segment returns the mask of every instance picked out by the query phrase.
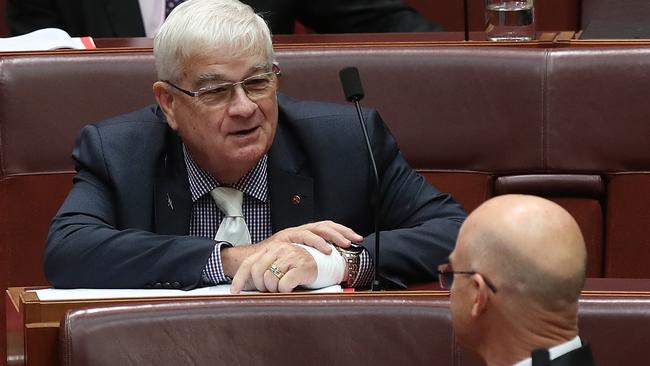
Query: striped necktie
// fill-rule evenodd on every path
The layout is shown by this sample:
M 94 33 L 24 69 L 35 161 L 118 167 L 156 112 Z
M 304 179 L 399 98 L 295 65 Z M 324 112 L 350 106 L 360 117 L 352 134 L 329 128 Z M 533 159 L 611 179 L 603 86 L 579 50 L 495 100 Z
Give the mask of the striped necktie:
M 217 187 L 209 193 L 215 201 L 220 210 L 224 213 L 224 217 L 218 229 L 215 240 L 220 241 L 225 241 L 235 246 L 247 245 L 251 243 L 250 233 L 243 217 L 242 209 L 243 197 L 243 192 L 229 187 Z

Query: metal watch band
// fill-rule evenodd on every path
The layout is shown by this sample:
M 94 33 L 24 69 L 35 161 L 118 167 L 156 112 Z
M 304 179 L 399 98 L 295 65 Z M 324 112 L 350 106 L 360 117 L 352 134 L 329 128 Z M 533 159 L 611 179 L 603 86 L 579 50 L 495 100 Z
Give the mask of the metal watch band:
M 348 251 L 342 248 L 335 247 L 339 252 L 345 261 L 347 268 L 347 278 L 341 284 L 347 287 L 352 287 L 357 279 L 359 274 L 360 264 L 360 252 L 354 252 Z

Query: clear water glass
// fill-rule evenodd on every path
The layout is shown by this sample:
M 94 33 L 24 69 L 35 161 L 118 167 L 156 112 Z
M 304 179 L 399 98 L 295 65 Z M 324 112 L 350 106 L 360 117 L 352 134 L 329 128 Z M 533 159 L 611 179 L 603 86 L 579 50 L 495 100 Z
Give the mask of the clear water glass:
M 535 39 L 535 31 L 534 0 L 486 0 L 486 10 L 485 14 L 486 20 L 486 33 L 488 40 L 495 41 L 529 41 Z

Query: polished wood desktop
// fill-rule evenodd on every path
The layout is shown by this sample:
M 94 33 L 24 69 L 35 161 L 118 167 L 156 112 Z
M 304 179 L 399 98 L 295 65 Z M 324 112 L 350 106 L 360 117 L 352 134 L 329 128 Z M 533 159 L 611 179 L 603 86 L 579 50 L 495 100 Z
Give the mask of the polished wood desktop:
M 277 35 L 273 36 L 274 48 L 279 49 L 294 48 L 335 47 L 339 48 L 364 46 L 373 47 L 381 46 L 394 47 L 462 46 L 467 47 L 519 47 L 523 48 L 596 47 L 609 46 L 614 47 L 637 46 L 650 46 L 650 39 L 581 39 L 582 32 L 564 31 L 556 32 L 538 32 L 536 40 L 521 42 L 495 42 L 486 40 L 484 32 L 471 32 L 469 41 L 464 41 L 464 33 L 460 32 L 412 33 L 383 33 L 339 34 L 311 34 Z M 150 51 L 153 46 L 153 40 L 149 38 L 101 38 L 95 40 L 98 50 L 140 49 Z
M 516 42 L 496 42 L 486 40 L 484 32 L 471 32 L 469 41 L 465 41 L 463 32 L 393 33 L 324 34 L 311 34 L 277 35 L 273 37 L 274 47 L 280 49 L 330 48 L 365 47 L 434 47 L 438 46 L 479 47 L 547 48 L 602 47 L 650 46 L 650 39 L 626 39 L 609 40 L 605 39 L 589 40 L 581 39 L 581 32 L 565 31 L 556 32 L 539 32 L 536 39 L 532 41 Z M 4 56 L 91 52 L 98 53 L 132 52 L 136 51 L 151 52 L 153 45 L 153 38 L 95 38 L 97 49 L 87 50 L 64 49 L 47 51 L 0 52 L 0 57 Z
M 281 49 L 328 48 L 367 47 L 426 47 L 447 46 L 470 47 L 558 48 L 611 46 L 616 47 L 650 45 L 650 40 L 637 39 L 629 40 L 622 39 L 614 40 L 601 39 L 595 40 L 589 40 L 581 39 L 581 32 L 565 31 L 539 32 L 535 40 L 520 42 L 496 42 L 486 40 L 485 32 L 471 32 L 469 41 L 464 41 L 464 32 L 387 33 L 329 34 L 309 34 L 277 35 L 273 36 L 274 48 Z M 94 38 L 97 49 L 85 50 L 64 49 L 49 51 L 0 52 L 0 56 L 39 54 L 93 52 L 131 52 L 136 51 L 151 52 L 153 45 L 153 39 L 149 38 Z
M 422 33 L 368 33 L 346 34 L 309 34 L 277 35 L 273 36 L 273 42 L 276 49 L 290 48 L 331 47 L 343 48 L 347 47 L 372 46 L 398 46 L 402 47 L 448 45 L 488 47 L 500 46 L 521 47 L 551 47 L 560 33 L 565 37 L 573 36 L 574 32 L 538 32 L 536 40 L 523 42 L 493 42 L 487 40 L 484 32 L 470 32 L 469 41 L 465 41 L 463 32 L 424 32 Z M 153 39 L 149 38 L 96 38 L 95 42 L 98 50 L 140 49 L 149 50 L 153 48 Z

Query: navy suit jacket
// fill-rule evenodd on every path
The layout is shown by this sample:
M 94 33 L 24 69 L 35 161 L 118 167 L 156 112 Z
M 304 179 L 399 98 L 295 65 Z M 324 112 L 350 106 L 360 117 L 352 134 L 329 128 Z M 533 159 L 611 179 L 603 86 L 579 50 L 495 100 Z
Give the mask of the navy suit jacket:
M 152 106 L 138 111 L 86 126 L 81 132 L 73 152 L 77 171 L 71 191 L 51 224 L 45 252 L 45 274 L 54 287 L 126 288 L 169 287 L 189 289 L 201 285 L 202 270 L 216 243 L 212 239 L 188 236 L 191 200 L 180 137 L 168 127 L 159 108 Z M 268 175 L 273 231 L 321 220 L 331 220 L 350 227 L 365 237 L 363 245 L 372 254 L 374 250 L 374 228 L 372 195 L 374 183 L 366 148 L 354 108 L 344 105 L 300 101 L 280 95 L 278 129 L 268 156 Z M 437 265 L 446 260 L 454 245 L 459 228 L 466 215 L 462 208 L 447 194 L 439 192 L 411 169 L 403 158 L 392 136 L 376 111 L 365 110 L 368 128 L 381 178 L 380 193 L 381 261 L 380 272 L 389 285 L 403 287 L 409 283 L 433 281 L 437 275 Z M 302 198 L 297 206 L 291 201 L 294 194 Z
M 399 0 L 256 0 L 242 0 L 265 18 L 274 34 L 290 34 L 294 32 L 294 22 L 298 20 L 308 27 L 320 33 L 387 32 L 422 32 L 443 30 L 440 26 L 427 20 Z M 12 35 L 17 35 L 48 27 L 57 27 L 65 30 L 73 36 L 114 37 L 145 37 L 145 32 L 138 0 L 7 0 L 7 14 Z

